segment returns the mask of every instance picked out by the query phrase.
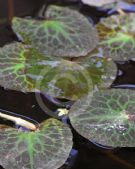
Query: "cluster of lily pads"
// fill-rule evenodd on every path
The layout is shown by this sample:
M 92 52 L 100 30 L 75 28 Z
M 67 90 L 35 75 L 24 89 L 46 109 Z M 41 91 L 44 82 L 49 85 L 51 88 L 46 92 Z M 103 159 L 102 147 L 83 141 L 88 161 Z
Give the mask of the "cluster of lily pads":
M 76 101 L 69 111 L 68 116 L 74 129 L 80 134 L 89 140 L 106 146 L 119 147 L 131 147 L 135 146 L 134 138 L 135 134 L 135 117 L 134 113 L 135 109 L 135 93 L 131 90 L 115 89 L 111 89 L 110 86 L 113 82 L 117 74 L 117 67 L 114 61 L 134 59 L 135 47 L 135 27 L 134 23 L 135 17 L 135 13 L 123 14 L 102 19 L 96 26 L 92 25 L 87 19 L 77 11 L 66 7 L 50 6 L 41 20 L 26 18 L 13 18 L 11 26 L 22 42 L 16 42 L 6 45 L 0 49 L 0 85 L 6 88 L 24 92 L 39 91 L 44 92 L 54 97 L 70 99 Z M 46 120 L 34 131 L 27 131 L 23 132 L 13 128 L 5 127 L 0 127 L 0 149 L 2 153 L 0 159 L 0 163 L 5 169 L 20 168 L 20 166 L 26 169 L 57 169 L 66 161 L 73 145 L 71 132 L 69 126 L 54 118 Z
M 0 85 L 4 86 L 5 88 L 17 90 L 25 92 L 29 92 L 39 90 L 48 94 L 54 97 L 65 98 L 72 100 L 76 100 L 93 89 L 93 84 L 104 86 L 111 84 L 115 77 L 117 69 L 115 64 L 107 58 L 103 58 L 102 53 L 97 46 L 99 42 L 98 33 L 95 27 L 82 15 L 78 12 L 67 8 L 53 6 L 49 7 L 45 14 L 44 19 L 40 20 L 19 18 L 13 18 L 12 23 L 12 27 L 14 31 L 20 38 L 23 43 L 15 42 L 11 44 L 6 45 L 0 50 L 1 62 L 1 66 L 2 68 L 0 72 L 1 79 L 0 80 Z M 109 71 L 111 66 L 113 71 Z M 101 54 L 100 58 L 96 57 Z

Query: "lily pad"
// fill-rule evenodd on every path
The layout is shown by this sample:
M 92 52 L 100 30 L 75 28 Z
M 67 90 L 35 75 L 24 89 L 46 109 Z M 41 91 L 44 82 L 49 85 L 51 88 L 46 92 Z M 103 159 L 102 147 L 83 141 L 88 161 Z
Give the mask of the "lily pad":
M 12 27 L 15 33 L 22 37 L 23 41 L 27 44 L 31 44 L 33 48 L 35 48 L 40 52 L 43 54 L 47 55 L 51 55 L 61 57 L 59 56 L 74 57 L 83 56 L 87 54 L 95 48 L 98 42 L 98 37 L 96 29 L 85 17 L 78 12 L 65 7 L 50 6 L 47 10 L 45 14 L 44 19 L 40 20 L 30 19 L 24 19 L 15 17 L 12 21 Z
M 20 91 L 25 92 L 39 91 L 44 92 L 52 96 L 62 98 L 67 98 L 71 100 L 74 100 L 83 95 L 86 94 L 93 89 L 93 86 L 91 78 L 84 66 L 70 61 L 47 56 L 39 54 L 36 50 L 34 50 L 28 46 L 24 45 L 20 43 L 15 43 L 4 46 L 0 50 L 0 58 L 1 62 L 0 64 L 1 68 L 0 73 L 0 85 L 6 88 Z
M 39 168 L 46 169 L 56 169 L 63 165 L 66 160 L 67 159 L 72 148 L 72 134 L 68 126 L 55 119 L 49 119 L 47 120 L 41 124 L 41 126 L 38 130 L 34 132 L 30 132 L 26 131 L 27 132 L 18 131 L 17 129 L 11 128 L 0 129 L 0 149 L 1 153 L 0 164 L 1 165 L 6 168 L 14 169 L 14 168 L 18 169 L 22 168 L 29 169 L 35 169 Z
M 97 28 L 99 32 L 100 41 L 99 43 L 100 47 L 102 47 L 104 52 L 104 56 L 109 57 L 110 57 L 114 60 L 123 61 L 135 58 L 135 20 L 135 16 L 134 12 L 129 14 L 114 16 L 112 16 L 101 20 L 101 21 L 97 26 Z
M 108 90 L 104 90 L 96 91 L 91 94 L 91 93 L 87 96 L 82 98 L 75 103 L 71 108 L 69 112 L 69 116 L 71 123 L 77 132 L 86 138 L 92 141 L 105 146 L 118 147 L 134 147 L 135 145 L 135 111 L 135 92 L 132 90 L 124 89 L 126 90 L 120 89 L 106 89 Z
M 93 6 L 100 7 L 101 7 L 105 5 L 111 4 L 118 1 L 119 0 L 80 0 L 85 4 Z
M 98 50 L 96 50 L 84 57 L 82 57 L 75 59 L 75 63 L 76 62 L 84 66 L 89 74 L 92 80 L 94 86 L 98 86 L 98 88 L 108 88 L 112 84 L 115 79 L 117 75 L 117 66 L 112 59 L 110 59 L 103 57 L 103 51 L 100 49 L 95 48 Z
M 126 1 L 120 0 L 122 1 L 118 1 L 117 4 L 116 3 L 112 9 L 108 11 L 108 15 L 111 15 L 117 12 L 118 13 L 124 14 L 124 12 L 135 12 L 135 8 L 134 10 L 135 7 L 134 2 L 131 0 L 132 1 L 128 0 L 124 0 Z
M 1 63 L 0 64 L 1 68 L 0 73 L 0 85 L 6 88 L 24 92 L 28 92 L 39 91 L 44 92 L 54 97 L 65 98 L 72 100 L 75 100 L 88 93 L 93 90 L 93 85 L 97 85 L 100 87 L 109 87 L 115 79 L 117 72 L 117 68 L 115 63 L 111 60 L 104 58 L 98 57 L 98 53 L 94 53 L 83 59 L 76 59 L 72 61 L 62 59 L 55 57 L 47 56 L 39 54 L 36 50 L 33 49 L 28 46 L 21 43 L 11 43 L 13 44 L 6 45 L 0 49 L 0 59 Z

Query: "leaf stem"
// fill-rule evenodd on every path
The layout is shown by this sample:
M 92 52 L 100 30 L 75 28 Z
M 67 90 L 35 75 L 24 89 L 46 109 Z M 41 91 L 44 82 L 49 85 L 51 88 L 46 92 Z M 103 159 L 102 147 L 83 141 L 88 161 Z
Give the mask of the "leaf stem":
M 19 126 L 25 127 L 31 130 L 35 131 L 37 129 L 36 125 L 35 125 L 32 123 L 25 120 L 21 118 L 16 117 L 2 113 L 0 111 L 0 117 L 14 122 L 16 125 L 21 125 Z

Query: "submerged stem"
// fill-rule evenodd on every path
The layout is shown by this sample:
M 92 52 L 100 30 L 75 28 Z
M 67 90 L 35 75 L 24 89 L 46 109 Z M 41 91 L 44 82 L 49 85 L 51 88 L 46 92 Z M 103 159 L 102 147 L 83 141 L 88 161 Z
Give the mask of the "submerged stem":
M 25 127 L 31 130 L 35 131 L 37 129 L 36 125 L 35 125 L 32 123 L 25 120 L 21 118 L 16 117 L 2 113 L 0 111 L 0 117 L 14 122 L 14 123 L 23 127 Z

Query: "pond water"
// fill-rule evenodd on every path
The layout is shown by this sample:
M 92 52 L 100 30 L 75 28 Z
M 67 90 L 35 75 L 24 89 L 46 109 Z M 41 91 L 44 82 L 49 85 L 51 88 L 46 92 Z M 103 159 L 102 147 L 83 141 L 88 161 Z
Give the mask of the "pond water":
M 73 149 L 69 158 L 67 162 L 61 167 L 58 169 L 135 169 L 135 148 L 119 148 L 111 149 L 108 147 L 104 147 L 100 145 L 90 142 L 81 136 L 71 127 L 73 134 L 73 140 L 74 144 Z M 10 90 L 6 90 L 2 87 L 0 87 L 0 109 L 7 110 L 14 112 L 17 112 L 24 115 L 36 120 L 36 121 L 41 122 L 49 117 L 40 107 L 37 102 L 34 93 L 24 93 Z M 116 80 L 114 82 L 111 87 L 116 88 L 130 88 L 135 89 L 135 61 L 126 61 L 124 62 L 120 61 L 116 63 L 119 69 Z M 67 5 L 71 6 L 76 9 L 79 9 L 81 13 L 83 13 L 91 22 L 91 18 L 96 24 L 101 17 L 107 16 L 108 10 L 103 11 L 90 6 L 84 5 L 76 1 L 66 2 L 68 1 L 58 1 L 53 0 L 52 3 L 54 4 L 58 4 L 63 6 Z M 5 21 L 8 17 L 1 8 L 5 9 L 7 4 L 3 3 L 2 6 L 0 3 L 0 17 L 4 18 L 4 22 L 0 24 L 0 45 L 1 47 L 6 44 L 15 40 L 17 41 L 17 38 L 13 32 L 9 23 Z M 14 15 L 19 16 L 36 16 L 37 10 L 42 6 L 43 2 L 41 0 L 38 4 L 33 0 L 30 1 L 20 0 L 24 2 L 21 4 L 15 0 L 14 11 Z M 51 99 L 46 95 L 42 95 L 45 104 L 54 112 L 57 108 L 64 107 L 66 104 L 70 106 L 72 104 L 64 100 L 55 100 Z M 1 124 L 4 123 L 1 119 L 0 121 Z M 66 121 L 70 124 L 69 120 Z M 12 125 L 12 123 L 9 124 Z

